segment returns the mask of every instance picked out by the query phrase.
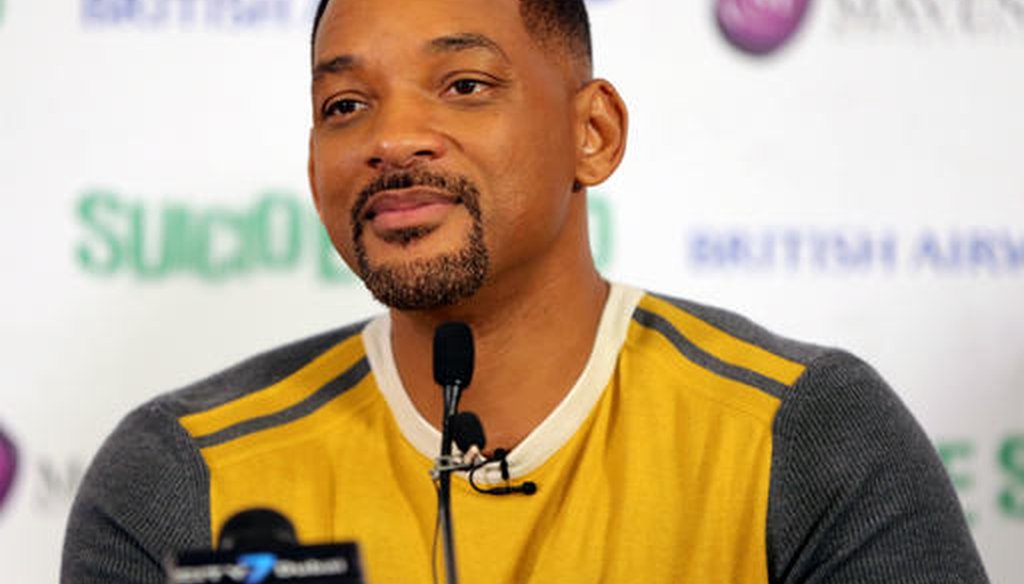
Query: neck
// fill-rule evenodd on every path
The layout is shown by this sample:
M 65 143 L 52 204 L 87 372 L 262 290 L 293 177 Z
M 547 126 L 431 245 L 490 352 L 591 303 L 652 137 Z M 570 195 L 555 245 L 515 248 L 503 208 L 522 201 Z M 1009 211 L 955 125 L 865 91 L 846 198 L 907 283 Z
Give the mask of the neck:
M 434 328 L 445 320 L 460 320 L 470 325 L 474 333 L 475 369 L 472 383 L 462 396 L 459 410 L 475 412 L 483 422 L 490 447 L 510 448 L 517 444 L 550 413 L 572 387 L 586 364 L 592 349 L 609 288 L 596 271 L 589 253 L 589 245 L 575 251 L 578 258 L 552 257 L 547 270 L 536 266 L 503 274 L 486 285 L 468 301 L 437 311 L 391 311 L 393 352 L 402 382 L 412 401 L 423 417 L 436 427 L 440 427 L 443 406 L 442 393 L 432 380 L 432 347 Z

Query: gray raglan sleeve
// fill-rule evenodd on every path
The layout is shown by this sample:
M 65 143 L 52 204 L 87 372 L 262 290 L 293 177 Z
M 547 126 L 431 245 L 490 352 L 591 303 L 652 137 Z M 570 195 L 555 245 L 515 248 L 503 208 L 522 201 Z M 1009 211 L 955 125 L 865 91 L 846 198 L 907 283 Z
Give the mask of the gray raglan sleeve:
M 953 487 L 930 441 L 897 396 L 869 366 L 847 353 L 829 352 L 814 360 L 783 401 L 776 418 L 767 528 L 768 563 L 771 583 L 844 583 L 984 583 L 988 581 Z
M 65 536 L 60 584 L 164 584 L 162 563 L 167 553 L 176 550 L 210 547 L 210 539 L 207 468 L 193 442 L 174 417 L 157 402 L 150 402 L 127 416 L 103 445 L 86 474 L 72 508 Z

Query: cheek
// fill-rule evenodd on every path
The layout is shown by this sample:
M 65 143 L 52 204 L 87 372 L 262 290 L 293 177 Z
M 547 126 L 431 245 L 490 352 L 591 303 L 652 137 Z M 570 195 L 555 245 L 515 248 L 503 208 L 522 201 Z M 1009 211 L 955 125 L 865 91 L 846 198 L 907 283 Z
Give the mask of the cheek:
M 339 252 L 346 263 L 352 266 L 354 259 L 353 242 L 351 228 L 351 204 L 353 195 L 343 191 L 339 187 L 339 183 L 343 180 L 318 171 L 315 179 L 319 198 L 317 207 L 321 222 L 326 230 L 334 246 Z
M 330 204 L 322 204 L 320 208 L 320 219 L 333 245 L 347 265 L 354 270 L 355 262 L 355 256 L 351 228 L 347 212 L 339 206 Z
M 513 190 L 524 196 L 534 196 L 543 193 L 556 194 L 571 187 L 575 172 L 575 156 L 572 129 L 564 104 L 538 104 L 531 102 L 525 102 L 513 111 L 504 112 L 499 119 L 487 125 L 487 130 L 476 135 L 475 145 L 467 145 L 466 151 L 471 157 L 473 152 L 486 152 L 487 160 L 477 161 L 483 168 L 489 168 L 498 188 L 505 191 Z
M 567 219 L 574 171 L 571 139 L 566 141 L 563 133 L 556 131 L 542 131 L 524 132 L 521 128 L 511 129 L 508 139 L 500 142 L 509 146 L 494 153 L 496 171 L 487 190 L 494 195 L 483 202 L 488 247 L 497 255 L 531 253 L 547 247 L 555 240 L 563 228 Z

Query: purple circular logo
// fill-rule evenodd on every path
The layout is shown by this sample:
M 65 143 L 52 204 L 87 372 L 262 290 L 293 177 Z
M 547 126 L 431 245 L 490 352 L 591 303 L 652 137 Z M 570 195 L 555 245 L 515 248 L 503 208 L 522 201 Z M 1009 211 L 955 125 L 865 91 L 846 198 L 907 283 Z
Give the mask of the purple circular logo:
M 808 0 L 716 0 L 716 19 L 726 38 L 737 47 L 752 54 L 761 55 L 774 51 L 787 41 L 798 28 L 807 9 Z
M 2 508 L 14 482 L 17 469 L 17 451 L 12 441 L 0 429 L 0 508 Z

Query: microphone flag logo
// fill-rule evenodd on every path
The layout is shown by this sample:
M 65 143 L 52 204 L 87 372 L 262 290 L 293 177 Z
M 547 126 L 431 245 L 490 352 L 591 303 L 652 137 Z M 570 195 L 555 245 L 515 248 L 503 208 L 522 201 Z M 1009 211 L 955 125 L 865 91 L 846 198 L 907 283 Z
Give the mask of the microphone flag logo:
M 259 584 L 263 582 L 270 576 L 277 561 L 276 555 L 272 553 L 250 553 L 241 555 L 238 558 L 239 563 L 250 569 L 243 584 Z
M 1 510 L 10 492 L 16 477 L 18 462 L 17 450 L 12 440 L 0 428 L 0 508 Z
M 740 50 L 756 55 L 762 55 L 772 52 L 789 40 L 798 28 L 808 8 L 809 0 L 716 0 L 715 14 L 717 22 L 725 37 Z

